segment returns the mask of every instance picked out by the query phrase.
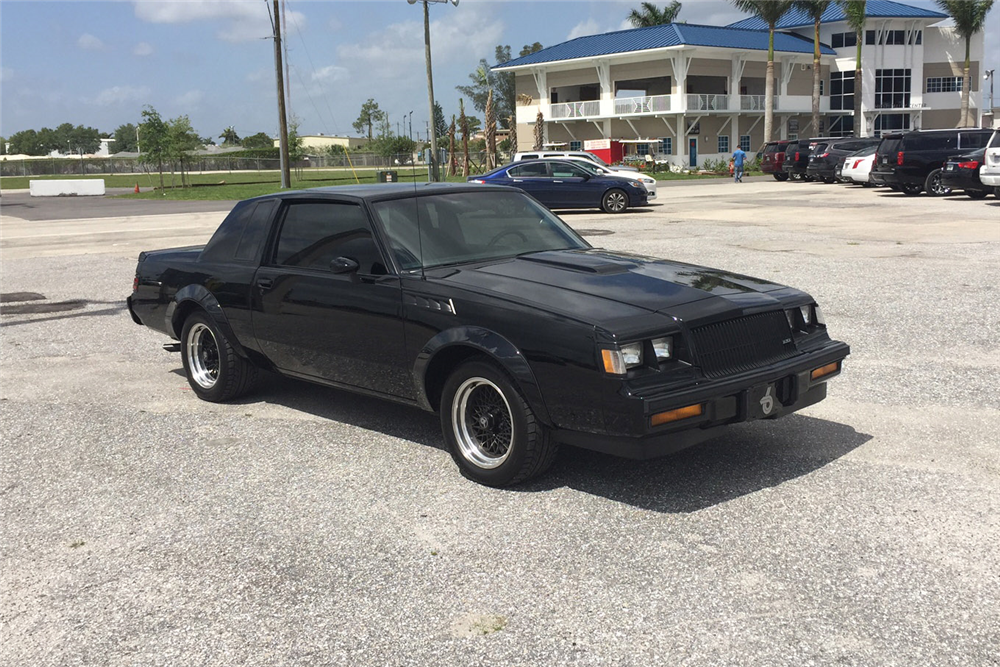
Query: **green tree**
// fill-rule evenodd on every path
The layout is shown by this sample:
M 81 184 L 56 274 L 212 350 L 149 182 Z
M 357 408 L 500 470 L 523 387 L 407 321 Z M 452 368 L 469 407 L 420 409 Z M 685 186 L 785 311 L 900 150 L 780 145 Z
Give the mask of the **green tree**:
M 297 119 L 293 119 L 289 124 L 288 143 L 289 159 L 292 164 L 303 159 L 306 155 L 306 151 L 303 139 L 299 132 L 300 123 Z
M 180 167 L 182 187 L 186 187 L 186 171 L 185 166 L 191 152 L 201 147 L 201 139 L 193 129 L 187 115 L 183 115 L 171 120 L 167 123 L 168 135 L 167 154 L 171 161 L 177 163 Z
M 630 13 L 627 18 L 632 25 L 637 28 L 668 24 L 674 22 L 682 7 L 681 2 L 674 0 L 668 5 L 661 10 L 654 4 L 650 2 L 641 2 L 641 10 L 633 9 Z
M 242 141 L 242 146 L 247 149 L 253 149 L 272 148 L 274 145 L 274 141 L 271 136 L 264 132 L 259 132 L 255 134 L 245 137 Z
M 128 123 L 119 126 L 114 132 L 113 136 L 114 140 L 114 152 L 120 152 L 124 151 L 131 152 L 138 152 L 137 128 L 133 123 Z
M 523 57 L 534 53 L 539 51 L 543 49 L 542 43 L 536 42 L 529 45 L 524 45 L 519 53 L 519 57 Z
M 854 99 L 854 135 L 858 137 L 862 136 L 862 47 L 866 21 L 866 0 L 837 0 L 842 8 L 849 27 L 854 31 L 856 40 L 856 59 L 853 99 Z
M 365 134 L 370 141 L 373 137 L 373 128 L 385 119 L 385 113 L 379 107 L 378 103 L 374 99 L 370 98 L 362 105 L 359 116 L 352 126 L 359 134 Z
M 6 149 L 6 140 L 4 137 L 0 136 L 0 155 L 5 155 L 7 154 Z
M 935 0 L 936 4 L 944 11 L 950 15 L 955 24 L 955 31 L 965 40 L 965 55 L 959 127 L 971 127 L 974 123 L 970 113 L 971 74 L 970 69 L 970 58 L 971 38 L 977 33 L 984 29 L 986 17 L 993 4 L 993 0 Z M 996 35 L 996 25 L 993 34 Z
M 142 121 L 139 128 L 143 151 L 140 157 L 140 161 L 147 164 L 155 165 L 159 173 L 161 192 L 164 188 L 163 173 L 163 162 L 169 158 L 170 146 L 170 134 L 168 126 L 162 119 L 159 113 L 152 106 L 148 105 L 141 111 Z
M 227 147 L 240 145 L 241 140 L 234 128 L 231 126 L 227 126 L 219 136 L 219 138 L 223 139 L 223 146 L 227 146 Z
M 795 0 L 795 6 L 803 11 L 813 19 L 814 23 L 813 85 L 812 92 L 812 128 L 814 135 L 819 136 L 820 108 L 821 53 L 820 48 L 820 24 L 822 16 L 830 4 L 832 0 Z
M 445 147 L 444 135 L 449 131 L 441 105 L 437 102 L 435 102 L 434 111 L 435 134 L 438 139 L 438 149 Z
M 774 108 L 774 36 L 776 25 L 781 18 L 792 6 L 792 0 L 729 0 L 737 9 L 755 15 L 766 23 L 769 29 L 768 58 L 766 68 L 764 138 L 765 143 L 771 141 L 773 124 Z
M 18 131 L 9 137 L 10 154 L 43 155 L 49 152 L 45 145 L 39 137 L 39 133 L 33 129 Z

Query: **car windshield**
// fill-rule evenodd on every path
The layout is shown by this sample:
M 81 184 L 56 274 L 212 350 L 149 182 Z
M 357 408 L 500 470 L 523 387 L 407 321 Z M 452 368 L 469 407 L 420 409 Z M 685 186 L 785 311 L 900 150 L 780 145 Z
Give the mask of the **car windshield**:
M 484 191 L 421 196 L 374 203 L 373 208 L 388 237 L 393 254 L 402 271 L 496 259 L 543 251 L 588 248 L 588 244 L 562 221 L 540 204 L 518 192 Z
M 597 155 L 588 152 L 588 153 L 583 154 L 579 157 L 583 157 L 588 160 L 589 160 L 606 167 L 610 165 Z
M 603 167 L 585 160 L 575 160 L 572 164 L 586 171 L 592 175 L 602 176 L 613 170 Z

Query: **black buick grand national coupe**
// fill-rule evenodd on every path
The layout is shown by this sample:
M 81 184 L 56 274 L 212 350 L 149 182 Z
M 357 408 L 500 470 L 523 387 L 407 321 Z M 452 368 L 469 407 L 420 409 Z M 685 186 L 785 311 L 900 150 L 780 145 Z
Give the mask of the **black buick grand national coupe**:
M 444 436 L 455 461 L 469 478 L 493 486 L 514 484 L 545 471 L 561 443 L 633 458 L 647 458 L 671 453 L 712 436 L 726 424 L 785 415 L 824 399 L 828 380 L 839 373 L 849 346 L 830 339 L 820 309 L 808 294 L 763 280 L 670 261 L 596 249 L 543 206 L 517 189 L 465 184 L 357 186 L 282 193 L 239 202 L 205 246 L 141 252 L 128 306 L 134 320 L 178 339 L 190 387 L 205 401 L 228 401 L 254 388 L 259 369 L 407 403 L 440 413 Z

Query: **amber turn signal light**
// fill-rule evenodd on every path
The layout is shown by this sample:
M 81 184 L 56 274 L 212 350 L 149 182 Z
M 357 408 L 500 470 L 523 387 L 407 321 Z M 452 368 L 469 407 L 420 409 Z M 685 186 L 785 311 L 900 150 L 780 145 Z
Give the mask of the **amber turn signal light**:
M 673 410 L 659 413 L 652 415 L 651 420 L 651 425 L 656 426 L 696 416 L 703 415 L 703 404 L 696 404 Z
M 834 362 L 813 370 L 810 375 L 811 379 L 814 380 L 836 372 L 839 368 L 839 362 Z

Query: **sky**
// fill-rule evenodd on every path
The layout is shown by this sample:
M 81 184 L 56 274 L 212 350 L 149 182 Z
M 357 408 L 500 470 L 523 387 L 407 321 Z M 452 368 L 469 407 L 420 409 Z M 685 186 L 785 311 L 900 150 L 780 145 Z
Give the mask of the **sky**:
M 277 99 L 268 0 L 214 0 L 190 1 L 122 0 L 54 2 L 43 0 L 1 0 L 0 5 L 0 136 L 67 123 L 89 125 L 109 134 L 122 123 L 138 123 L 143 105 L 153 105 L 165 119 L 186 114 L 201 137 L 217 137 L 230 124 L 241 137 L 261 132 L 277 135 Z M 407 133 L 412 120 L 413 136 L 425 136 L 428 107 L 421 5 L 399 0 L 287 0 L 285 9 L 291 84 L 291 112 L 299 121 L 301 134 L 358 135 L 352 127 L 365 100 L 372 97 L 388 115 L 392 129 Z M 545 47 L 582 35 L 628 28 L 626 16 L 639 0 L 461 0 L 459 5 L 430 4 L 434 94 L 448 118 L 459 110 L 457 85 L 465 85 L 482 57 L 493 63 L 495 45 L 509 44 L 515 57 L 523 45 L 540 41 Z M 684 0 L 680 21 L 722 26 L 746 17 L 725 0 Z M 985 70 L 1000 62 L 1000 30 L 987 31 Z M 932 0 L 905 0 L 906 4 L 935 9 Z M 994 26 L 999 21 L 996 7 L 989 17 Z

